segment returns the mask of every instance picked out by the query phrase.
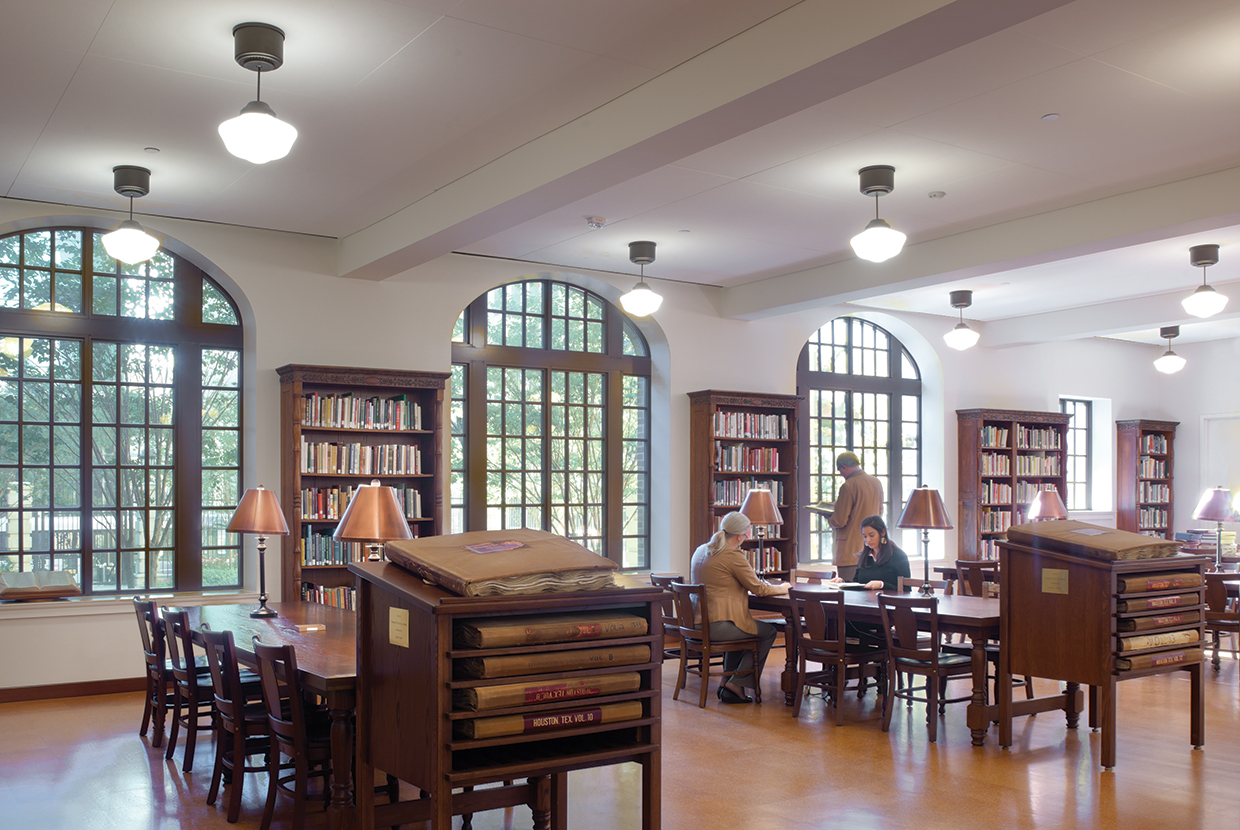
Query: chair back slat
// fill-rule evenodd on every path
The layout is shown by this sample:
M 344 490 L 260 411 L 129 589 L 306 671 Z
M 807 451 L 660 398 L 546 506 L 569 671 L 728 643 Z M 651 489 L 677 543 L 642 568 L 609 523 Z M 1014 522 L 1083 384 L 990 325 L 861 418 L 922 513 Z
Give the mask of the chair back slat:
M 158 668 L 162 671 L 165 657 L 164 626 L 157 612 L 156 602 L 152 600 L 144 600 L 134 597 L 133 602 L 142 641 L 146 664 Z
M 877 597 L 890 655 L 896 659 L 936 661 L 940 643 L 937 607 L 938 601 L 936 597 L 909 597 L 880 593 Z M 921 623 L 922 618 L 928 622 L 929 638 L 919 638 L 919 631 L 926 629 Z M 928 612 L 919 619 L 918 610 Z
M 917 577 L 898 577 L 898 589 L 900 592 L 915 591 L 920 588 L 923 584 L 929 584 L 932 588 L 946 596 L 950 596 L 954 595 L 954 582 L 950 580 L 927 580 Z
M 162 610 L 168 654 L 174 675 L 180 681 L 187 682 L 192 678 L 196 678 L 197 673 L 194 669 L 193 647 L 186 612 L 182 609 L 164 607 Z
M 789 582 L 792 584 L 802 583 L 809 584 L 821 584 L 831 579 L 835 576 L 835 570 L 800 568 L 793 568 L 790 573 Z
M 706 590 L 704 585 L 689 583 L 672 583 L 670 587 L 673 592 L 679 632 L 682 637 L 702 642 L 705 649 L 709 651 L 710 644 L 709 633 L 710 622 L 708 605 L 706 601 Z
M 304 708 L 297 666 L 295 650 L 292 645 L 265 645 L 255 636 L 254 646 L 263 698 L 271 730 L 284 745 L 285 752 L 294 757 L 306 748 L 306 730 Z
M 960 584 L 962 594 L 968 596 L 983 596 L 983 582 L 999 583 L 999 562 L 987 561 L 958 560 L 955 563 Z
M 683 582 L 683 577 L 679 574 L 652 574 L 650 576 L 651 584 L 664 589 L 665 593 L 661 601 L 662 617 L 665 633 L 676 634 L 678 623 L 676 615 L 674 598 L 669 586 L 674 582 Z
M 233 731 L 233 724 L 244 720 L 245 696 L 240 683 L 239 668 L 232 631 L 212 631 L 204 625 L 203 636 L 211 676 L 216 709 L 222 719 L 227 722 L 230 731 Z
M 810 652 L 831 653 L 843 659 L 846 648 L 846 604 L 841 591 L 812 591 L 794 587 L 789 590 L 790 601 L 795 605 L 792 617 L 793 634 L 800 646 Z

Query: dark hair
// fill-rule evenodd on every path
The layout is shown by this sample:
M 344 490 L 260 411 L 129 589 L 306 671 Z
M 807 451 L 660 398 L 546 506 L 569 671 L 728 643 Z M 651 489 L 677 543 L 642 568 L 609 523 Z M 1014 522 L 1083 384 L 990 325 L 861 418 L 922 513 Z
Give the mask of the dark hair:
M 861 528 L 870 528 L 878 532 L 880 539 L 880 544 L 877 551 L 873 554 L 876 565 L 880 565 L 888 561 L 891 557 L 895 548 L 888 535 L 887 526 L 880 515 L 873 515 L 862 519 Z

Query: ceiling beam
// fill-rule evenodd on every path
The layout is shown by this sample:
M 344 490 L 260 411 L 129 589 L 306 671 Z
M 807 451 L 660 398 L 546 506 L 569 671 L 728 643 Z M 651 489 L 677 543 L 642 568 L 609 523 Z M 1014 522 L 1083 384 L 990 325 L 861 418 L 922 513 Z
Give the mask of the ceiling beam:
M 843 0 L 805 0 L 615 99 L 481 167 L 374 224 L 340 240 L 337 272 L 343 277 L 382 280 L 558 208 L 1066 4 L 1068 0 L 902 0 L 880 3 L 856 3 Z

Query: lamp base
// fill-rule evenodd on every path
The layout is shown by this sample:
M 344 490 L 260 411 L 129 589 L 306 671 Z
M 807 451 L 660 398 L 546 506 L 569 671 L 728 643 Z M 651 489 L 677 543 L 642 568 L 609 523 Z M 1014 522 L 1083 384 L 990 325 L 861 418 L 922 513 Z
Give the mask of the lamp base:
M 266 607 L 265 603 L 260 605 L 260 607 L 254 611 L 250 613 L 250 617 L 255 618 L 272 618 L 278 616 L 277 612 L 270 608 Z
M 920 588 L 918 593 L 924 596 L 930 596 L 934 595 L 934 589 L 932 585 L 927 582 L 922 584 Z

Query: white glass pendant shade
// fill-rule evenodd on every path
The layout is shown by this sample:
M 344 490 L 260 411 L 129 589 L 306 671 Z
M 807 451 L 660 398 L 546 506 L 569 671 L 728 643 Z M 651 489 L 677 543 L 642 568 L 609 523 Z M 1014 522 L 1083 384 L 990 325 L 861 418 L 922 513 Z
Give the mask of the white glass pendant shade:
M 278 119 L 268 105 L 260 101 L 252 101 L 242 110 L 240 115 L 220 124 L 219 132 L 229 152 L 233 155 L 256 164 L 261 164 L 284 157 L 288 154 L 298 135 L 296 128 Z
M 865 229 L 850 240 L 850 244 L 858 257 L 876 263 L 883 262 L 899 254 L 907 238 L 905 234 L 894 229 L 884 220 L 877 218 L 870 221 Z
M 1160 357 L 1153 362 L 1157 370 L 1165 374 L 1173 374 L 1183 369 L 1186 364 L 1186 359 L 1178 355 L 1168 347 L 1166 352 Z
M 663 298 L 651 289 L 649 285 L 642 280 L 632 290 L 621 297 L 620 302 L 625 311 L 634 316 L 647 316 L 657 311 L 661 304 Z
M 1194 293 L 1182 300 L 1182 305 L 1187 313 L 1200 318 L 1208 318 L 1222 311 L 1228 302 L 1228 298 L 1217 291 L 1206 283 L 1196 289 Z
M 143 262 L 151 258 L 160 247 L 159 240 L 150 234 L 138 223 L 132 219 L 127 219 L 116 229 L 102 236 L 105 249 L 112 258 L 131 265 Z
M 944 339 L 948 346 L 954 349 L 963 351 L 970 348 L 976 344 L 980 337 L 979 333 L 973 330 L 965 322 L 960 322 L 950 331 L 944 335 Z

